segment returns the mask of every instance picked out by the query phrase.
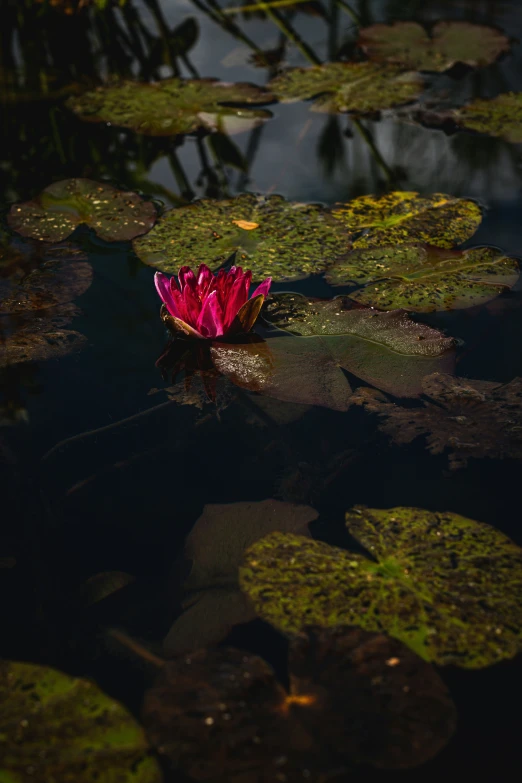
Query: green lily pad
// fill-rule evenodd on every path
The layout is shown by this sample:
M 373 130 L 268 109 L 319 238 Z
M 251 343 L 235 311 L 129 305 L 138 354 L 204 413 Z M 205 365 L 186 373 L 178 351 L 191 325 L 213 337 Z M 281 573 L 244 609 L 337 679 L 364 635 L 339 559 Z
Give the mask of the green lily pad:
M 252 270 L 254 280 L 261 280 L 270 275 L 277 281 L 300 279 L 323 270 L 337 259 L 342 259 L 350 250 L 350 235 L 328 211 L 317 205 L 289 202 L 280 196 L 261 197 L 250 194 L 244 194 L 232 199 L 222 200 L 202 200 L 188 206 L 169 210 L 158 222 L 153 230 L 133 243 L 134 250 L 142 261 L 167 273 L 176 274 L 182 265 L 194 266 L 204 263 L 215 269 L 236 252 L 236 263 Z
M 211 352 L 215 367 L 240 386 L 288 401 L 322 405 L 338 410 L 346 410 L 350 404 L 351 387 L 341 368 L 366 381 L 397 396 L 415 396 L 421 392 L 423 378 L 432 366 L 444 367 L 450 372 L 454 363 L 455 341 L 435 329 L 412 321 L 402 310 L 380 313 L 370 309 L 353 308 L 351 300 L 346 297 L 338 297 L 332 300 L 313 300 L 298 294 L 272 294 L 267 301 L 262 316 L 272 324 L 298 337 L 271 337 L 265 341 L 236 344 L 214 343 Z
M 47 242 L 59 242 L 69 236 L 79 225 L 86 224 L 94 230 L 100 238 L 106 241 L 127 241 L 150 230 L 156 221 L 156 211 L 152 202 L 143 201 L 136 193 L 118 190 L 110 185 L 87 179 L 76 178 L 59 181 L 49 186 L 34 200 L 12 206 L 6 218 L 11 228 L 23 236 Z
M 363 115 L 407 103 L 419 97 L 424 87 L 424 81 L 420 75 L 392 66 L 382 66 L 370 62 L 342 63 L 337 62 L 304 68 L 292 68 L 271 80 L 267 87 L 281 102 L 293 102 L 312 98 L 316 98 L 313 108 L 316 111 L 333 113 L 348 112 Z
M 424 394 L 427 398 L 419 408 L 402 408 L 374 390 L 360 389 L 353 395 L 352 404 L 362 405 L 368 412 L 378 414 L 380 421 L 379 427 L 398 445 L 412 443 L 418 436 L 426 436 L 426 448 L 433 454 L 449 453 L 449 466 L 452 471 L 466 466 L 470 458 L 513 458 L 522 459 L 522 379 L 516 378 L 506 384 L 458 378 L 438 373 L 423 378 L 422 385 Z
M 92 783 L 99 780 L 109 783 L 160 783 L 162 775 L 155 759 L 149 754 L 147 741 L 141 728 L 127 711 L 118 703 L 107 696 L 92 682 L 71 677 L 53 669 L 35 664 L 4 661 L 0 663 L 0 780 L 4 783 L 29 783 L 33 781 L 59 781 L 63 783 Z
M 452 513 L 441 513 L 402 507 L 384 511 L 357 507 L 346 515 L 348 531 L 370 554 L 363 556 L 292 534 L 272 533 L 247 550 L 240 572 L 240 584 L 261 617 L 286 633 L 298 632 L 309 623 L 329 628 L 352 623 L 368 630 L 383 632 L 402 641 L 425 660 L 469 668 L 481 668 L 514 656 L 522 650 L 522 550 L 498 530 Z
M 73 95 L 67 102 L 67 106 L 83 120 L 93 122 L 104 122 L 131 129 L 141 134 L 155 136 L 168 136 L 191 133 L 201 130 L 218 130 L 229 134 L 250 129 L 272 116 L 270 112 L 240 108 L 245 105 L 261 105 L 271 102 L 274 98 L 262 88 L 246 83 L 229 84 L 210 79 L 184 80 L 174 78 L 155 83 L 123 82 L 97 88 L 78 97 Z
M 517 260 L 505 255 L 497 249 L 485 247 L 462 251 L 456 250 L 445 250 L 425 245 L 403 245 L 354 250 L 345 262 L 339 263 L 327 273 L 326 278 L 332 285 L 365 285 L 351 294 L 352 299 L 364 305 L 386 310 L 397 308 L 420 312 L 461 309 L 485 303 L 514 286 L 520 277 L 520 268 Z
M 478 99 L 458 110 L 453 113 L 456 120 L 463 128 L 494 136 L 499 136 L 512 143 L 522 143 L 522 93 L 511 92 L 500 95 L 493 99 Z
M 501 53 L 510 50 L 509 40 L 495 28 L 464 22 L 450 21 L 436 23 L 429 36 L 422 26 L 414 22 L 397 22 L 391 25 L 377 24 L 362 30 L 358 42 L 372 61 L 394 63 L 416 70 L 443 72 L 457 63 L 464 63 L 471 66 L 484 66 L 494 62 Z
M 440 194 L 421 196 L 417 192 L 395 191 L 381 197 L 371 195 L 358 197 L 344 204 L 336 205 L 332 212 L 351 233 L 363 232 L 354 243 L 354 248 L 371 247 L 396 244 L 427 243 L 434 246 L 451 248 L 471 238 L 481 223 L 482 215 L 480 207 L 473 201 Z
M 32 361 L 42 361 L 59 358 L 82 349 L 87 343 L 87 338 L 78 332 L 65 328 L 75 316 L 79 314 L 79 310 L 72 304 L 66 304 L 34 313 L 11 316 L 0 316 L 0 368 L 20 363 Z

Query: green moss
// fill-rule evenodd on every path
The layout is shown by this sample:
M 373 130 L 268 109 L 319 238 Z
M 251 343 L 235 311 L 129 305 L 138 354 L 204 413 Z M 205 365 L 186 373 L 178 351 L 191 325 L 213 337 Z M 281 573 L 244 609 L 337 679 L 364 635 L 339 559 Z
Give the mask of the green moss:
M 455 112 L 456 119 L 463 128 L 494 136 L 499 136 L 512 143 L 522 143 L 522 93 L 512 93 L 502 94 L 493 99 L 477 99 L 463 108 Z

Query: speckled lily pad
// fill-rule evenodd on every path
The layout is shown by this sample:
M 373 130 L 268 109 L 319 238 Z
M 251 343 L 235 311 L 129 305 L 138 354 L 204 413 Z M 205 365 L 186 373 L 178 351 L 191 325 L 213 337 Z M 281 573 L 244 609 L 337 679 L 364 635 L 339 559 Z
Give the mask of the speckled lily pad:
M 429 35 L 422 26 L 414 22 L 397 22 L 391 25 L 377 24 L 361 30 L 359 43 L 372 61 L 396 63 L 410 69 L 441 72 L 460 62 L 472 66 L 484 66 L 490 64 L 503 52 L 509 50 L 509 40 L 495 28 L 460 21 L 438 22 Z
M 396 244 L 427 243 L 435 246 L 451 248 L 471 238 L 481 223 L 482 215 L 480 207 L 473 201 L 440 194 L 421 196 L 417 192 L 395 191 L 381 197 L 371 195 L 358 197 L 344 204 L 337 204 L 331 212 L 353 233 L 360 232 L 354 243 L 354 248 L 379 246 Z
M 130 714 L 117 702 L 107 696 L 92 682 L 71 677 L 53 669 L 29 663 L 2 661 L 0 665 L 0 780 L 10 783 L 29 783 L 39 781 L 59 781 L 63 783 L 91 783 L 102 779 L 108 783 L 161 783 L 162 775 L 156 760 L 149 754 L 147 741 L 143 731 Z
M 422 93 L 424 86 L 423 79 L 417 74 L 392 66 L 383 66 L 368 62 L 358 63 L 327 63 L 323 65 L 304 68 L 293 68 L 274 78 L 267 86 L 281 102 L 291 102 L 313 98 L 317 98 L 312 108 L 316 111 L 335 113 L 340 112 L 350 112 L 363 115 L 407 103 L 415 99 Z
M 352 298 L 362 304 L 385 310 L 399 308 L 419 312 L 460 309 L 485 303 L 516 284 L 521 274 L 518 261 L 505 255 L 496 249 L 485 247 L 462 251 L 441 249 L 424 245 L 400 245 L 354 250 L 345 262 L 341 262 L 327 273 L 327 280 L 334 285 L 365 285 L 351 294 Z
M 79 314 L 78 308 L 71 304 L 65 304 L 54 308 L 50 308 L 30 314 L 17 314 L 13 316 L 0 316 L 0 368 L 24 362 L 35 361 L 42 361 L 59 358 L 80 350 L 86 345 L 87 339 L 81 333 L 66 328 L 74 317 Z
M 515 93 L 511 92 L 500 95 L 493 99 L 478 99 L 454 112 L 455 119 L 463 128 L 490 135 L 501 137 L 512 143 L 522 143 L 522 93 Z
M 176 274 L 182 265 L 196 266 L 203 262 L 215 270 L 236 251 L 236 263 L 252 270 L 254 279 L 259 280 L 271 275 L 275 281 L 296 280 L 321 271 L 336 260 L 344 258 L 350 249 L 350 234 L 328 211 L 318 205 L 290 202 L 279 196 L 266 197 L 244 194 L 232 199 L 222 200 L 202 200 L 188 206 L 170 210 L 159 220 L 154 229 L 145 236 L 134 241 L 133 246 L 141 260 L 165 272 Z
M 284 632 L 294 633 L 310 622 L 327 628 L 353 623 L 367 630 L 383 632 L 402 641 L 427 661 L 470 668 L 481 668 L 514 656 L 522 650 L 522 550 L 498 530 L 452 513 L 440 513 L 405 507 L 383 510 L 357 507 L 346 515 L 348 531 L 369 552 L 367 557 L 292 534 L 272 533 L 247 550 L 240 572 L 240 583 L 260 616 Z
M 67 105 L 83 120 L 93 122 L 104 122 L 131 129 L 141 134 L 155 136 L 169 136 L 190 133 L 200 130 L 218 130 L 229 134 L 250 129 L 272 116 L 271 112 L 241 108 L 247 105 L 260 105 L 272 102 L 274 97 L 258 86 L 244 83 L 230 84 L 211 79 L 185 80 L 174 78 L 155 83 L 123 82 L 101 87 L 69 99 Z
M 150 230 L 156 221 L 156 211 L 152 202 L 143 201 L 136 193 L 120 191 L 105 183 L 99 183 L 89 179 L 69 179 L 57 182 L 46 188 L 35 200 L 13 205 L 7 217 L 8 222 L 12 229 L 24 236 L 47 242 L 58 242 L 68 237 L 80 224 L 86 224 L 94 230 L 100 238 L 106 241 L 127 241 Z

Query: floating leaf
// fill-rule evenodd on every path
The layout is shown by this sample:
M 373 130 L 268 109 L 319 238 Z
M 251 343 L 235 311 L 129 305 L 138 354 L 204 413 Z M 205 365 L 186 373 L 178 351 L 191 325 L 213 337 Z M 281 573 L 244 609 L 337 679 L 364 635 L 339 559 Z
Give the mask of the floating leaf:
M 455 728 L 455 708 L 437 672 L 398 641 L 352 628 L 329 630 L 307 628 L 307 633 L 291 640 L 289 661 L 290 691 L 285 691 L 268 665 L 256 656 L 229 648 L 202 650 L 166 663 L 154 687 L 146 693 L 143 718 L 152 742 L 169 761 L 193 780 L 206 780 L 212 783 L 238 783 L 247 779 L 261 783 L 272 783 L 277 780 L 321 783 L 329 773 L 357 762 L 392 768 L 416 766 L 436 754 L 445 744 Z
M 10 783 L 26 783 L 39 781 L 67 783 L 89 783 L 102 779 L 108 783 L 160 783 L 162 776 L 156 761 L 149 753 L 147 741 L 141 728 L 121 705 L 104 694 L 90 681 L 74 678 L 50 668 L 34 664 L 3 661 L 0 665 L 0 780 Z
M 518 261 L 505 255 L 497 249 L 485 247 L 462 251 L 456 250 L 447 250 L 425 245 L 399 245 L 354 250 L 344 262 L 340 262 L 327 273 L 327 281 L 334 285 L 366 285 L 349 295 L 361 304 L 385 310 L 400 308 L 418 312 L 459 309 L 475 306 L 489 301 L 515 285 L 519 278 L 520 272 Z
M 354 248 L 371 247 L 396 244 L 427 243 L 434 246 L 450 248 L 472 237 L 482 220 L 482 214 L 479 206 L 473 201 L 440 194 L 434 194 L 424 197 L 415 192 L 395 191 L 382 197 L 362 196 L 335 207 L 332 212 L 352 233 L 364 232 L 354 243 Z
M 135 577 L 125 572 L 119 571 L 106 571 L 95 574 L 87 579 L 81 586 L 80 591 L 81 597 L 85 605 L 88 606 L 99 602 L 122 589 L 135 581 Z
M 350 309 L 350 299 L 343 297 L 326 301 L 312 301 L 298 294 L 277 294 L 270 297 L 265 314 L 272 323 L 299 336 L 272 337 L 264 341 L 254 339 L 249 342 L 232 344 L 214 342 L 210 352 L 215 367 L 240 387 L 291 402 L 320 405 L 342 411 L 347 410 L 350 404 L 351 387 L 341 367 L 362 379 L 397 396 L 415 396 L 421 392 L 422 379 L 433 368 L 451 370 L 454 363 L 454 341 L 428 326 L 414 322 L 402 311 L 381 313 L 368 309 Z
M 436 23 L 429 36 L 422 26 L 414 22 L 396 22 L 391 25 L 377 24 L 360 31 L 359 45 L 363 48 L 370 59 L 379 62 L 395 63 L 414 70 L 443 72 L 457 63 L 464 63 L 471 66 L 484 66 L 493 62 L 502 53 L 509 50 L 509 40 L 495 28 L 465 22 L 451 21 Z
M 247 552 L 240 573 L 240 584 L 261 617 L 284 632 L 297 632 L 310 623 L 330 628 L 353 623 L 371 631 L 381 631 L 401 640 L 425 660 L 471 668 L 481 668 L 517 654 L 522 647 L 522 550 L 500 532 L 488 526 L 451 513 L 436 513 L 414 508 L 379 510 L 357 507 L 346 515 L 349 533 L 370 553 L 373 559 L 292 534 L 273 533 L 255 544 Z
M 24 236 L 47 242 L 58 242 L 68 237 L 80 224 L 85 224 L 94 229 L 99 237 L 106 241 L 127 241 L 150 230 L 156 221 L 156 211 L 153 203 L 144 201 L 134 192 L 120 191 L 105 183 L 101 184 L 92 180 L 76 178 L 59 181 L 46 188 L 35 200 L 13 205 L 7 217 L 8 222 L 12 229 Z
M 512 143 L 522 143 L 522 93 L 512 93 L 501 94 L 493 99 L 478 99 L 460 109 L 453 112 L 453 116 L 462 127 L 481 133 L 501 137 Z
M 406 73 L 399 68 L 391 66 L 382 66 L 369 62 L 357 63 L 331 63 L 305 68 L 292 68 L 270 81 L 267 87 L 281 102 L 291 102 L 318 97 L 313 106 L 314 110 L 334 113 L 339 112 L 352 112 L 358 114 L 372 113 L 412 101 L 420 95 L 423 90 L 424 84 L 422 77 L 414 73 Z
M 400 445 L 410 443 L 418 437 L 425 435 L 428 450 L 434 455 L 449 451 L 449 466 L 453 470 L 466 466 L 469 458 L 522 458 L 522 379 L 517 378 L 506 384 L 464 379 L 436 373 L 425 378 L 422 384 L 424 393 L 430 400 L 423 403 L 423 407 L 403 409 L 383 396 L 366 389 L 358 390 L 351 401 L 380 416 L 380 430 L 392 438 L 393 442 Z
M 158 136 L 168 136 L 190 133 L 200 130 L 217 130 L 227 133 L 239 132 L 254 127 L 272 116 L 271 112 L 238 108 L 243 105 L 260 105 L 272 102 L 274 97 L 258 86 L 244 83 L 230 84 L 210 79 L 192 80 L 182 80 L 176 78 L 154 83 L 124 82 L 99 87 L 80 96 L 72 96 L 66 104 L 85 121 L 110 123 L 117 126 L 128 128 L 145 135 Z
M 260 280 L 270 275 L 276 281 L 301 279 L 310 274 L 323 271 L 326 265 L 344 257 L 350 248 L 350 234 L 324 209 L 317 205 L 289 202 L 280 196 L 261 197 L 250 194 L 243 194 L 232 199 L 222 200 L 202 200 L 188 206 L 168 211 L 149 234 L 133 243 L 134 249 L 142 261 L 165 272 L 176 274 L 182 265 L 194 266 L 205 263 L 215 269 L 226 261 L 236 251 L 236 263 L 251 269 L 255 280 Z

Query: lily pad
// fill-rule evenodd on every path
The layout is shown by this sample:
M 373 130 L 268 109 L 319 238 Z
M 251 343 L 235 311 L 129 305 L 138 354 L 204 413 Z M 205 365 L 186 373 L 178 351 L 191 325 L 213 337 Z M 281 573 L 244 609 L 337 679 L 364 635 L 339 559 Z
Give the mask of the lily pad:
M 427 243 L 434 246 L 451 248 L 471 238 L 481 223 L 482 215 L 480 207 L 473 201 L 440 194 L 421 196 L 417 192 L 395 191 L 379 198 L 372 195 L 358 197 L 344 204 L 336 205 L 332 212 L 351 233 L 361 232 L 361 236 L 357 237 L 353 246 L 357 248 L 416 243 Z
M 462 63 L 472 66 L 484 66 L 494 62 L 501 53 L 509 50 L 510 46 L 508 38 L 494 28 L 460 21 L 443 22 L 436 23 L 429 35 L 422 26 L 414 22 L 397 22 L 391 25 L 377 24 L 362 30 L 358 42 L 372 61 L 393 63 L 416 70 L 443 72 L 457 63 Z
M 499 136 L 512 143 L 522 143 L 522 93 L 510 93 L 501 94 L 494 99 L 478 99 L 458 110 L 453 113 L 456 120 L 463 128 L 494 136 Z
M 260 616 L 284 632 L 294 633 L 310 623 L 325 627 L 353 624 L 368 630 L 382 632 L 401 640 L 425 660 L 469 668 L 481 668 L 516 655 L 522 648 L 522 550 L 498 530 L 452 513 L 441 513 L 402 507 L 383 511 L 357 507 L 346 516 L 348 531 L 370 554 L 363 556 L 292 534 L 273 533 L 249 548 L 240 571 L 240 584 Z
M 230 84 L 211 79 L 185 80 L 175 78 L 153 83 L 143 83 L 127 81 L 97 88 L 80 96 L 72 96 L 66 103 L 84 121 L 109 123 L 116 126 L 128 128 L 145 135 L 156 136 L 170 136 L 195 132 L 202 130 L 232 133 L 250 129 L 272 117 L 271 112 L 241 108 L 246 105 L 260 105 L 272 102 L 274 98 L 262 88 L 246 83 Z
M 12 229 L 24 236 L 47 242 L 58 242 L 68 237 L 79 225 L 86 224 L 94 230 L 100 238 L 106 241 L 127 241 L 150 230 L 154 225 L 156 218 L 156 210 L 152 202 L 143 201 L 136 193 L 118 190 L 110 185 L 87 179 L 76 178 L 59 181 L 49 186 L 34 200 L 12 206 L 7 218 L 8 222 Z
M 317 783 L 329 778 L 329 773 L 357 762 L 392 768 L 414 766 L 437 754 L 454 731 L 455 709 L 445 687 L 434 669 L 396 640 L 350 628 L 327 630 L 308 628 L 306 634 L 291 640 L 289 661 L 290 691 L 283 689 L 271 668 L 258 656 L 229 648 L 202 649 L 166 663 L 155 685 L 146 694 L 143 718 L 152 742 L 173 767 L 192 779 L 219 783 L 239 783 L 248 779 L 260 783 L 311 781 Z
M 222 200 L 202 200 L 188 206 L 169 210 L 147 236 L 134 241 L 133 248 L 142 261 L 167 273 L 176 274 L 182 265 L 194 266 L 204 262 L 214 270 L 227 260 L 236 251 L 236 263 L 252 270 L 254 280 L 261 280 L 270 275 L 275 281 L 296 280 L 324 270 L 326 266 L 344 257 L 350 249 L 350 235 L 328 211 L 317 205 L 289 202 L 280 196 L 263 197 L 250 194 L 243 194 L 232 199 Z
M 410 443 L 420 436 L 426 436 L 426 448 L 433 454 L 449 453 L 449 466 L 452 471 L 466 466 L 470 458 L 513 458 L 522 459 L 522 379 L 517 378 L 506 384 L 472 380 L 436 373 L 425 378 L 422 383 L 423 391 L 428 398 L 423 407 L 406 409 L 397 405 L 383 395 L 368 389 L 358 389 L 351 402 L 360 405 L 370 412 L 379 415 L 381 430 L 392 438 L 393 442 L 399 445 Z
M 10 783 L 29 783 L 33 781 L 59 781 L 63 783 L 91 783 L 102 779 L 108 783 L 160 783 L 162 775 L 156 761 L 150 754 L 144 732 L 124 707 L 107 696 L 92 682 L 71 677 L 53 669 L 35 664 L 4 661 L 0 663 L 0 780 Z
M 264 316 L 273 324 L 298 336 L 278 336 L 267 339 L 234 344 L 212 343 L 211 354 L 215 367 L 240 387 L 291 402 L 319 405 L 343 411 L 348 409 L 352 391 L 343 369 L 368 382 L 397 396 L 415 396 L 421 392 L 421 379 L 435 367 L 451 371 L 454 363 L 454 340 L 423 324 L 415 323 L 402 311 L 379 313 L 370 309 L 353 309 L 347 296 L 325 301 L 314 301 L 297 294 L 276 294 L 269 297 Z
M 516 284 L 521 273 L 518 260 L 507 256 L 495 248 L 481 247 L 463 251 L 442 249 L 426 245 L 398 245 L 354 250 L 345 262 L 340 262 L 327 273 L 327 281 L 334 285 L 365 285 L 351 294 L 352 299 L 364 305 L 386 310 L 404 308 L 411 311 L 424 312 L 459 309 L 475 306 L 489 301 Z
M 267 87 L 281 102 L 293 102 L 312 98 L 316 98 L 313 108 L 316 111 L 333 113 L 346 112 L 362 115 L 379 111 L 410 102 L 418 97 L 424 89 L 424 82 L 421 75 L 392 66 L 382 66 L 370 62 L 348 63 L 335 62 L 306 68 L 292 68 L 271 80 Z

